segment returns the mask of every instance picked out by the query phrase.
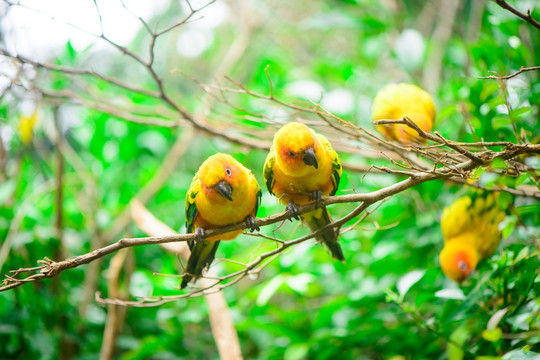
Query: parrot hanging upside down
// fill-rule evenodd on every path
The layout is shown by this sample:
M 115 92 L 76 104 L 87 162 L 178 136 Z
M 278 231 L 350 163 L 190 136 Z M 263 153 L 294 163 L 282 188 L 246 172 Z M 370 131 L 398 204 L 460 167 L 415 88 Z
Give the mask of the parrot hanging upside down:
M 338 188 L 342 171 L 341 163 L 337 154 L 327 139 L 301 123 L 293 122 L 285 125 L 275 133 L 273 145 L 264 164 L 264 179 L 269 192 L 277 197 L 280 202 L 298 219 L 298 213 L 297 206 L 307 204 L 314 201 L 318 204 L 322 195 L 334 195 Z M 328 228 L 316 236 L 317 240 L 323 243 L 327 247 L 334 258 L 343 262 L 344 258 L 341 248 L 338 243 L 338 234 L 334 228 Z M 312 232 L 332 222 L 325 206 L 302 215 L 302 220 L 308 224 Z
M 451 279 L 460 283 L 465 280 L 476 267 L 479 261 L 492 255 L 496 250 L 501 240 L 501 233 L 498 228 L 499 223 L 504 219 L 505 213 L 497 207 L 498 193 L 482 193 L 476 192 L 468 196 L 462 197 L 443 210 L 441 225 L 445 245 L 440 254 L 440 261 L 443 272 Z
M 195 233 L 202 237 L 205 229 L 220 227 L 245 221 L 247 226 L 252 231 L 256 230 L 254 217 L 256 216 L 261 197 L 261 190 L 254 175 L 245 167 L 229 155 L 219 153 L 209 157 L 200 167 L 193 179 L 185 199 L 187 233 Z M 194 277 L 198 278 L 202 274 L 203 270 L 208 268 L 214 259 L 220 240 L 231 240 L 237 237 L 243 230 L 239 230 L 204 239 L 188 242 L 191 252 L 181 286 L 182 290 Z
M 372 118 L 374 121 L 383 119 L 394 120 L 399 120 L 406 116 L 420 127 L 425 132 L 429 132 L 432 130 L 435 118 L 436 110 L 434 103 L 429 93 L 412 84 L 400 83 L 398 84 L 390 84 L 381 89 L 377 94 L 373 102 L 372 109 Z M 390 140 L 396 140 L 404 144 L 419 143 L 425 142 L 414 129 L 402 124 L 376 125 L 377 130 Z

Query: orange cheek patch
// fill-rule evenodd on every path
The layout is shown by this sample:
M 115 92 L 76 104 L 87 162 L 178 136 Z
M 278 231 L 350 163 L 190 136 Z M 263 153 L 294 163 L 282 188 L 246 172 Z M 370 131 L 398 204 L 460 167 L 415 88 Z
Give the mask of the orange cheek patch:
M 290 156 L 288 152 L 292 150 L 288 147 L 282 147 L 280 150 L 280 157 L 283 163 L 284 162 L 286 164 L 291 166 L 298 162 L 298 160 L 299 156 L 297 155 L 294 157 Z
M 463 252 L 460 252 L 456 254 L 456 268 L 460 270 L 459 271 L 467 275 L 473 270 L 470 263 L 468 256 Z M 459 263 L 463 263 L 466 264 L 467 269 L 465 270 L 460 268 Z
M 205 196 L 212 197 L 214 196 L 218 193 L 212 188 L 208 187 L 204 184 L 201 183 L 201 185 L 202 191 L 207 195 Z

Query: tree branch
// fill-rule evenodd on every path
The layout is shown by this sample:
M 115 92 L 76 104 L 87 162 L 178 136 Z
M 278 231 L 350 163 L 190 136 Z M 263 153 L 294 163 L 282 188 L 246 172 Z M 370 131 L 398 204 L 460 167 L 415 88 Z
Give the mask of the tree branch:
M 470 160 L 448 167 L 426 171 L 420 171 L 410 172 L 410 177 L 395 184 L 370 193 L 323 197 L 319 205 L 324 206 L 340 203 L 348 203 L 361 202 L 369 205 L 410 188 L 426 181 L 457 176 L 466 177 L 467 172 L 473 170 L 481 164 L 486 165 L 496 158 L 508 160 L 522 154 L 540 154 L 540 144 L 512 144 L 512 146 L 508 145 L 506 150 L 497 152 L 489 150 L 470 156 Z M 32 269 L 24 268 L 11 271 L 12 275 L 7 275 L 0 287 L 0 291 L 5 291 L 21 285 L 25 282 L 40 280 L 55 276 L 62 271 L 82 265 L 124 248 L 143 245 L 160 244 L 181 241 L 197 240 L 196 234 L 183 234 L 156 237 L 134 238 L 124 238 L 115 243 L 82 255 L 56 262 L 46 258 L 37 262 L 43 265 Z M 380 122 L 389 123 L 406 124 L 417 130 L 419 134 L 456 149 L 469 153 L 469 151 L 451 143 L 444 139 L 424 132 L 408 119 L 398 120 L 381 120 Z M 293 216 L 288 212 L 283 212 L 261 219 L 256 219 L 255 224 L 258 228 L 289 219 Z M 237 230 L 245 229 L 247 224 L 244 222 L 206 231 L 205 238 Z M 315 203 L 298 207 L 301 214 L 316 209 Z M 32 272 L 37 270 L 41 271 L 21 280 L 14 277 L 22 273 Z
M 540 66 L 524 67 L 522 66 L 519 71 L 516 72 L 512 74 L 504 76 L 500 76 L 492 75 L 484 77 L 477 77 L 480 79 L 487 79 L 506 80 L 512 78 L 524 72 L 538 70 L 540 70 Z
M 504 0 L 494 0 L 500 7 L 505 9 L 511 12 L 515 15 L 521 18 L 527 22 L 531 24 L 540 30 L 540 22 L 536 21 L 534 18 L 532 18 L 530 10 L 527 11 L 527 14 L 525 14 L 516 9 L 510 5 Z

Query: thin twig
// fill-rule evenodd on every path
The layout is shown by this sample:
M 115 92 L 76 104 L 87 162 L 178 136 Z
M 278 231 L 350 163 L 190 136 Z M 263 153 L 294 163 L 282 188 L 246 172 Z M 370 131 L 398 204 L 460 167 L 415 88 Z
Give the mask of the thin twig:
M 525 14 L 516 9 L 510 5 L 504 0 L 494 0 L 499 6 L 511 12 L 515 15 L 521 18 L 536 27 L 536 28 L 540 30 L 540 22 L 537 21 L 533 18 L 532 18 L 530 10 L 527 11 L 527 14 Z
M 512 74 L 504 76 L 500 76 L 492 75 L 484 77 L 477 77 L 480 79 L 487 79 L 506 80 L 512 78 L 524 72 L 538 70 L 540 70 L 540 66 L 524 67 L 522 66 L 519 71 L 516 72 Z

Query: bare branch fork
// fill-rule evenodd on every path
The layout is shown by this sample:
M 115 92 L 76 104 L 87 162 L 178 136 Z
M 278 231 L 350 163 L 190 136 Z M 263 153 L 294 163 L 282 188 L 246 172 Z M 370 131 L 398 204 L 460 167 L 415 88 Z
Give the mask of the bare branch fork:
M 494 146 L 504 146 L 508 150 L 498 153 L 490 150 L 486 150 L 478 153 L 473 153 L 463 147 L 464 143 L 459 143 L 448 140 L 443 137 L 436 131 L 435 135 L 425 132 L 417 125 L 407 117 L 402 118 L 404 119 L 394 120 L 388 120 L 386 119 L 374 121 L 373 124 L 377 125 L 392 124 L 401 124 L 406 125 L 413 129 L 422 137 L 446 146 L 465 156 L 478 165 L 484 165 L 490 162 L 496 157 L 500 157 L 506 160 L 514 157 L 521 153 L 529 153 L 540 154 L 540 144 L 516 144 L 509 142 L 500 142 L 494 143 Z
M 180 118 L 186 120 L 189 124 L 197 130 L 208 135 L 224 139 L 233 143 L 244 145 L 254 148 L 262 148 L 266 145 L 258 141 L 248 138 L 240 138 L 233 134 L 224 133 L 221 129 L 215 129 L 202 119 L 189 112 L 174 101 L 170 95 L 166 90 L 164 80 L 158 73 L 154 67 L 154 51 L 157 38 L 190 21 L 194 15 L 215 2 L 217 0 L 210 0 L 200 8 L 194 9 L 188 0 L 186 1 L 190 9 L 190 13 L 183 19 L 170 26 L 158 31 L 152 31 L 143 19 L 138 18 L 142 23 L 145 29 L 150 33 L 151 39 L 148 46 L 149 59 L 145 60 L 134 52 L 124 46 L 113 41 L 102 32 L 98 34 L 91 33 L 71 23 L 66 24 L 80 31 L 103 41 L 124 55 L 129 57 L 145 69 L 150 76 L 158 91 L 152 91 L 134 86 L 115 78 L 102 75 L 92 70 L 63 67 L 42 63 L 32 60 L 20 55 L 15 55 L 10 53 L 4 49 L 0 49 L 0 54 L 18 61 L 22 63 L 29 64 L 37 68 L 43 68 L 52 71 L 62 71 L 67 74 L 76 75 L 90 75 L 130 91 L 141 93 L 161 100 L 167 106 L 177 113 Z M 11 6 L 21 6 L 31 10 L 35 10 L 19 3 L 15 3 L 7 2 Z M 99 19 L 101 24 L 101 17 L 99 9 L 95 3 Z M 50 17 L 55 20 L 56 18 Z

